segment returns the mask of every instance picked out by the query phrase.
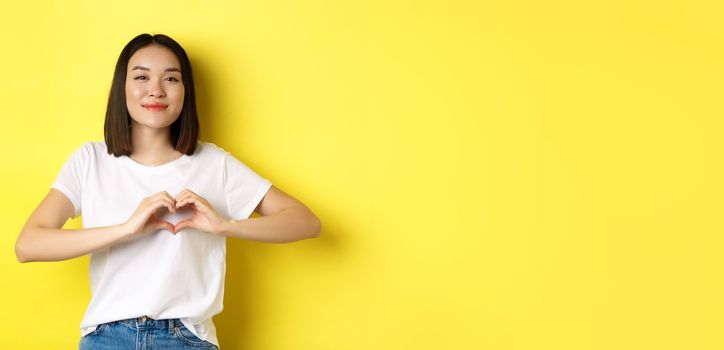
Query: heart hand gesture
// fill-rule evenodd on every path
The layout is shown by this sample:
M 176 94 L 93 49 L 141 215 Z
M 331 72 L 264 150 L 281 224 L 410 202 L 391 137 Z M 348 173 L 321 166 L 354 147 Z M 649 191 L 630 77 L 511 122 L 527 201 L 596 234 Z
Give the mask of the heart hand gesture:
M 147 234 L 160 229 L 165 229 L 174 234 L 187 227 L 219 236 L 222 236 L 227 224 L 227 219 L 220 214 L 210 205 L 208 201 L 188 189 L 184 189 L 174 199 L 165 190 L 143 199 L 128 221 L 122 225 L 132 238 Z M 178 222 L 174 225 L 160 218 L 157 214 L 158 210 L 168 209 L 169 212 L 173 213 L 187 205 L 192 210 L 192 218 Z
M 181 208 L 187 205 L 193 210 L 191 219 L 187 219 L 176 223 L 173 233 L 176 233 L 184 228 L 189 227 L 194 228 L 201 231 L 210 233 L 218 236 L 222 236 L 227 224 L 228 220 L 216 211 L 207 200 L 188 189 L 185 189 L 178 194 L 175 204 L 175 209 Z
M 167 192 L 163 191 L 143 199 L 140 203 L 135 211 L 128 220 L 128 221 L 121 225 L 128 234 L 131 239 L 147 234 L 160 229 L 166 229 L 171 232 L 175 232 L 174 226 L 170 223 L 160 219 L 156 212 L 166 208 L 171 212 L 175 212 L 175 201 Z

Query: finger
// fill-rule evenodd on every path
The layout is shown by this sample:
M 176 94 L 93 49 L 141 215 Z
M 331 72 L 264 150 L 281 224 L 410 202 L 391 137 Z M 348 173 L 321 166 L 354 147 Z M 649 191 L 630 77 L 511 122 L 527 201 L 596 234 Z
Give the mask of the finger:
M 167 207 L 170 212 L 175 213 L 175 204 L 171 199 L 164 197 L 160 197 L 156 199 L 156 203 L 154 206 L 156 209 L 163 206 Z
M 199 199 L 194 197 L 189 196 L 184 202 L 184 204 L 188 204 L 190 205 L 198 211 L 203 213 L 207 213 L 206 207 L 207 207 L 205 203 Z
M 192 227 L 193 229 L 193 222 L 191 219 L 187 219 L 177 223 L 174 228 L 176 232 L 178 232 L 183 229 L 187 227 Z
M 148 198 L 147 197 L 147 201 L 152 204 L 151 205 L 155 206 L 159 201 L 167 201 L 170 203 L 175 203 L 175 199 L 174 201 L 173 199 L 165 196 L 161 194 L 163 193 L 159 193 L 155 195 Z
M 176 199 L 177 201 L 182 200 L 188 197 L 191 197 L 199 199 L 203 199 L 203 198 L 194 192 L 188 189 L 184 189 L 181 193 L 178 194 Z
M 175 226 L 170 223 L 166 221 L 160 221 L 159 229 L 165 229 L 174 234 L 176 233 Z
M 177 192 L 176 199 L 177 201 L 191 194 L 193 194 L 194 193 L 187 188 L 186 188 L 184 189 L 178 193 Z
M 174 232 L 174 226 L 167 222 L 160 219 L 154 214 L 152 214 L 149 218 L 146 224 L 149 229 L 152 229 L 152 231 L 161 230 L 165 229 L 171 232 Z
M 171 196 L 168 192 L 164 191 L 159 193 L 164 197 L 171 201 L 171 202 L 174 206 L 176 203 L 176 198 L 171 197 Z
M 170 199 L 171 203 L 175 204 L 176 200 L 175 198 L 170 195 L 167 191 L 163 191 L 158 193 L 155 195 L 162 198 Z
M 154 198 L 163 197 L 172 198 L 168 192 L 166 191 L 162 191 L 157 193 L 150 197 Z
M 186 205 L 190 205 L 189 204 L 193 206 L 193 203 L 197 203 L 196 198 L 189 194 L 190 195 L 183 196 L 185 197 L 181 199 L 176 202 L 176 208 L 180 208 Z
M 185 194 L 182 194 L 176 198 L 175 207 L 178 208 L 184 205 L 180 204 L 183 203 L 185 199 L 189 195 Z
M 200 198 L 199 196 L 189 190 L 184 190 L 184 193 L 179 195 L 176 199 L 176 203 L 186 201 L 188 202 L 188 199 L 193 198 Z M 177 207 L 180 207 L 180 205 L 177 205 Z
M 176 201 L 176 208 L 179 208 L 185 206 L 187 203 L 188 205 L 188 196 L 184 196 L 184 197 Z

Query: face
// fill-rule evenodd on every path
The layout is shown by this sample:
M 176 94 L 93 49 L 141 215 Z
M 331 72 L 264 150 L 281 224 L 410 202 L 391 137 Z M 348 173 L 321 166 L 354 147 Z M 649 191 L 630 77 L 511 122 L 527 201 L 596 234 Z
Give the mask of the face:
M 153 128 L 162 128 L 171 125 L 179 116 L 183 106 L 185 91 L 181 75 L 181 66 L 176 56 L 168 48 L 156 45 L 150 45 L 136 51 L 129 60 L 125 85 L 126 102 L 129 114 L 136 123 Z

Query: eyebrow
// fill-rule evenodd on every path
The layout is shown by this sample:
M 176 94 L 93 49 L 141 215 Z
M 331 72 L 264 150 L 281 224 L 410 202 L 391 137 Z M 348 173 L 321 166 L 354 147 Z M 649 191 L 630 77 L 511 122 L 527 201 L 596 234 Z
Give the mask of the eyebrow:
M 132 68 L 131 71 L 136 70 L 143 70 L 150 71 L 150 69 L 146 67 L 140 66 L 136 66 Z M 171 67 L 165 69 L 165 72 L 180 72 L 180 70 L 179 68 Z

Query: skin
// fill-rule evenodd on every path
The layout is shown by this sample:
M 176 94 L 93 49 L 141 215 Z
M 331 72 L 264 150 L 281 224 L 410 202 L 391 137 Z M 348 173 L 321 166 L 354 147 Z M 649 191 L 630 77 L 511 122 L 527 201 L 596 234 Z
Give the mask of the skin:
M 273 243 L 284 243 L 320 236 L 321 224 L 318 218 L 301 202 L 273 185 L 254 211 L 261 216 L 244 220 L 232 220 L 222 215 L 205 199 L 187 188 L 178 193 L 175 198 L 163 191 L 142 199 L 134 212 L 126 222 L 111 226 L 80 229 L 61 229 L 74 212 L 72 202 L 61 192 L 52 187 L 27 220 L 16 242 L 16 256 L 20 262 L 65 260 L 91 253 L 124 241 L 142 236 L 160 229 L 167 229 L 175 235 L 188 226 L 210 234 Z M 150 166 L 159 166 L 183 155 L 172 147 L 170 139 L 170 125 L 178 118 L 183 106 L 184 88 L 180 72 L 168 71 L 169 67 L 180 69 L 179 61 L 171 51 L 161 46 L 151 45 L 136 51 L 129 61 L 125 87 L 127 107 L 132 118 L 132 139 L 134 152 L 129 156 L 136 162 Z M 185 206 L 192 209 L 192 217 L 173 225 L 158 218 L 155 213 L 163 207 L 172 212 Z M 164 111 L 150 111 L 142 106 L 150 102 L 159 102 L 169 105 Z M 139 65 L 147 69 L 133 69 Z
M 142 164 L 151 166 L 163 164 L 182 156 L 181 152 L 175 150 L 170 141 L 170 125 L 177 120 L 183 107 L 185 89 L 183 83 L 178 59 L 169 49 L 156 45 L 150 45 L 136 51 L 129 60 L 125 85 L 126 102 L 129 113 L 132 119 L 131 126 L 133 149 L 132 159 Z M 162 111 L 150 111 L 142 106 L 153 102 L 168 104 L 167 108 Z

